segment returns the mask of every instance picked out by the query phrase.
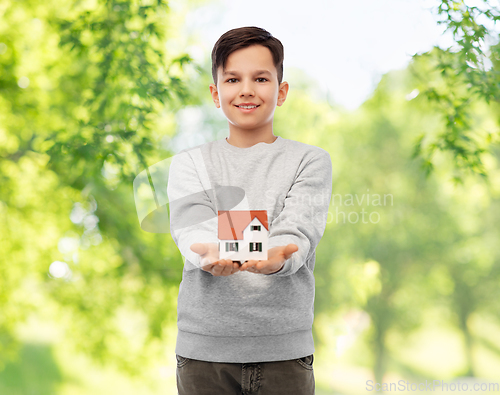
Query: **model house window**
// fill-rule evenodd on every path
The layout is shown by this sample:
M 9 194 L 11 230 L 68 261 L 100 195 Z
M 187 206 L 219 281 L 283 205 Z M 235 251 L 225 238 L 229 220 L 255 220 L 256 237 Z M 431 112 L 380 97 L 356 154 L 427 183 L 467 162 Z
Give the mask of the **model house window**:
M 253 231 L 259 231 L 261 230 L 261 226 L 257 225 L 252 225 L 250 230 Z
M 257 251 L 262 252 L 262 243 L 251 243 L 253 242 L 249 243 L 249 250 L 250 252 Z
M 226 252 L 231 251 L 238 251 L 238 243 L 236 242 L 226 242 Z

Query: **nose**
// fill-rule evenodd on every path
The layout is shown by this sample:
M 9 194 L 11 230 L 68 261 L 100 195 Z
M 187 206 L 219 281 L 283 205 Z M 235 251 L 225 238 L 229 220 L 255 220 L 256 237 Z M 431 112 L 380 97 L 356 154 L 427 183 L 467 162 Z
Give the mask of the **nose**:
M 254 90 L 253 85 L 251 80 L 245 79 L 242 83 L 241 85 L 240 96 L 253 96 L 254 94 Z

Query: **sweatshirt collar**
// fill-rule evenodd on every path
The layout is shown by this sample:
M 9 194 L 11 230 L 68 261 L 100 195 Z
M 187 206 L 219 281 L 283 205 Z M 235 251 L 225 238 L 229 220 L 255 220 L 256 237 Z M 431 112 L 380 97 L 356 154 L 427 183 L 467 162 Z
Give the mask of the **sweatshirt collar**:
M 232 145 L 228 142 L 226 138 L 220 140 L 223 147 L 226 149 L 239 154 L 250 152 L 258 151 L 262 151 L 275 150 L 281 148 L 283 145 L 285 140 L 281 136 L 277 136 L 276 140 L 272 143 L 268 143 L 262 142 L 256 144 L 250 147 L 242 148 Z

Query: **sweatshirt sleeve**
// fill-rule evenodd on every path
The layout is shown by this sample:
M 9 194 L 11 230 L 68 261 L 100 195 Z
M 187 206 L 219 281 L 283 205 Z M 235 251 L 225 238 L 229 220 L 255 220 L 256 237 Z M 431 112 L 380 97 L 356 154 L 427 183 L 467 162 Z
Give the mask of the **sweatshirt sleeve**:
M 189 151 L 183 151 L 173 157 L 169 170 L 167 190 L 170 213 L 170 231 L 174 241 L 185 259 L 185 270 L 192 270 L 201 267 L 200 255 L 193 252 L 189 247 L 195 243 L 218 243 L 217 230 L 217 212 L 213 202 L 213 192 L 200 149 L 194 149 Z
M 330 155 L 327 151 L 321 149 L 321 152 L 310 159 L 303 166 L 299 167 L 295 180 L 285 198 L 283 209 L 270 225 L 268 248 L 285 245 L 292 243 L 298 245 L 298 251 L 292 254 L 291 258 L 285 261 L 283 268 L 278 272 L 269 275 L 286 276 L 296 273 L 314 252 L 324 232 L 327 220 L 332 188 L 332 167 Z

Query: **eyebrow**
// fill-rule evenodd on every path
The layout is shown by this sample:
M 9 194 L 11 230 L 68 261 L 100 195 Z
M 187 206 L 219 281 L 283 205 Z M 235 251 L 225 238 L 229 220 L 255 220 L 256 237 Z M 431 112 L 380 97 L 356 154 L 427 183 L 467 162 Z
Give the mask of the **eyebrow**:
M 267 70 L 258 70 L 255 73 L 255 75 L 267 74 L 270 75 L 272 74 Z M 227 71 L 222 74 L 224 75 L 237 75 L 239 74 L 235 71 Z

